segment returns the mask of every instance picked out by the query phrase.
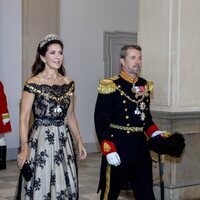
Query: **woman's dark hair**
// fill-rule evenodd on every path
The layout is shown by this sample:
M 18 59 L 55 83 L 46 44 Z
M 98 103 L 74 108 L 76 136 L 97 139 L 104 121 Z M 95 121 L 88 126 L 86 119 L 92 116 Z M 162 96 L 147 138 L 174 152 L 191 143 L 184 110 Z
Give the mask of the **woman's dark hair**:
M 64 46 L 61 40 L 55 39 L 56 40 L 45 41 L 45 43 L 41 45 L 41 41 L 39 44 L 37 48 L 37 51 L 35 61 L 33 65 L 32 66 L 32 76 L 34 76 L 38 74 L 43 71 L 45 67 L 45 63 L 41 60 L 40 56 L 45 56 L 46 52 L 47 52 L 48 48 L 51 44 L 59 44 L 61 47 L 63 51 Z M 66 72 L 64 67 L 63 64 L 62 64 L 60 68 L 58 70 L 59 73 L 64 76 Z

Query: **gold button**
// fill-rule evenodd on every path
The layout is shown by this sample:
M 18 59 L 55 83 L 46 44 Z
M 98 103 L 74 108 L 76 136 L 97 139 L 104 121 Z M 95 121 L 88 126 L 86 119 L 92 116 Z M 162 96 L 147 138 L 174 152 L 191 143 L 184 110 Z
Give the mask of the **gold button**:
M 130 132 L 131 131 L 127 131 L 128 135 Z
M 113 134 L 110 136 L 113 137 Z
M 125 111 L 128 111 L 127 107 L 126 109 L 125 107 Z
M 127 124 L 128 128 L 130 125 L 131 124 Z
M 123 93 L 120 93 L 121 96 L 123 96 Z
M 124 105 L 126 102 L 126 100 L 123 100 Z
M 116 87 L 121 88 L 121 86 L 119 85 Z
M 126 119 L 129 119 L 129 116 L 127 114 Z

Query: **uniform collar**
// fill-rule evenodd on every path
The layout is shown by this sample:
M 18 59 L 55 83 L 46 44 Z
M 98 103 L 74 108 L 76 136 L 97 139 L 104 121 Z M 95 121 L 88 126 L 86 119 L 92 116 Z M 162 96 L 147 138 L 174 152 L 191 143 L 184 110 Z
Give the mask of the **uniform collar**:
M 137 82 L 138 81 L 138 77 L 134 78 L 133 78 L 127 74 L 123 69 L 120 74 L 121 77 L 128 82 L 133 84 Z

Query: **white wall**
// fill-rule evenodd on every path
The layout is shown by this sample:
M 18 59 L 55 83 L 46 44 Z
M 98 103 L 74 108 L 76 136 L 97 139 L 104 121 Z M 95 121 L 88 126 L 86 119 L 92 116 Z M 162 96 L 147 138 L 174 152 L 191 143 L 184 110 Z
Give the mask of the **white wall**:
M 69 75 L 76 81 L 76 112 L 81 132 L 86 143 L 96 143 L 96 136 L 94 128 L 93 118 L 94 108 L 97 94 L 96 87 L 97 89 L 98 80 L 104 77 L 103 48 L 103 31 L 118 31 L 137 32 L 138 10 L 137 0 L 83 0 L 61 0 L 61 36 L 65 45 L 65 66 Z
M 19 101 L 21 93 L 21 68 L 22 64 L 21 59 L 21 39 L 22 35 L 21 28 L 21 0 L 0 0 L 0 25 L 1 29 L 0 34 L 0 42 L 1 46 L 0 53 L 0 79 L 3 83 L 5 88 L 5 92 L 7 96 L 8 106 L 10 112 L 12 128 L 12 132 L 6 134 L 7 148 L 12 150 L 18 148 L 19 134 L 18 127 Z M 10 155 L 8 151 L 8 159 Z
M 200 47 L 199 43 L 200 41 L 200 28 L 198 20 L 200 17 L 200 2 L 199 0 L 189 1 L 185 0 L 181 1 L 176 1 L 154 0 L 153 4 L 148 0 L 140 0 L 139 3 L 140 12 L 139 17 L 139 23 L 140 25 L 138 29 L 140 38 L 139 42 L 143 49 L 143 74 L 145 78 L 154 81 L 154 97 L 151 104 L 151 109 L 156 111 L 175 112 L 181 112 L 200 111 L 200 90 L 198 90 L 200 69 L 200 55 L 199 57 Z
M 103 78 L 104 74 L 103 51 L 103 31 L 118 31 L 137 32 L 137 0 L 103 0 L 99 1 L 89 0 L 61 0 L 61 36 L 63 39 L 65 46 L 65 65 L 69 74 L 76 81 L 76 110 L 77 116 L 84 141 L 90 149 L 92 151 L 93 146 L 91 144 L 96 144 L 96 135 L 94 130 L 93 117 L 95 103 L 97 94 L 96 89 L 99 79 Z M 21 0 L 0 0 L 0 25 L 1 29 L 0 36 L 0 42 L 1 46 L 0 55 L 0 79 L 4 84 L 8 101 L 8 105 L 11 117 L 12 127 L 12 132 L 5 135 L 8 149 L 8 159 L 13 159 L 19 144 L 19 102 L 21 95 L 22 85 L 21 81 L 22 51 L 22 15 Z

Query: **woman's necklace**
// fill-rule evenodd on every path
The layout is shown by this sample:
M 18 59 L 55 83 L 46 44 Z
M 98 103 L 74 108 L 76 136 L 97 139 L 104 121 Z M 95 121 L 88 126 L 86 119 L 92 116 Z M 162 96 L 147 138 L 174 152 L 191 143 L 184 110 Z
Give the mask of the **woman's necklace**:
M 40 74 L 43 78 L 47 80 L 51 80 L 55 82 L 57 80 L 62 76 L 59 74 L 55 77 L 49 77 L 41 73 Z
M 62 76 L 58 73 L 55 77 L 50 77 L 45 75 L 45 74 L 40 73 L 41 77 L 45 79 L 46 80 L 52 80 L 54 82 L 60 78 Z M 54 113 L 58 113 L 58 114 L 62 112 L 62 109 L 58 101 L 56 108 L 55 106 L 54 111 Z

